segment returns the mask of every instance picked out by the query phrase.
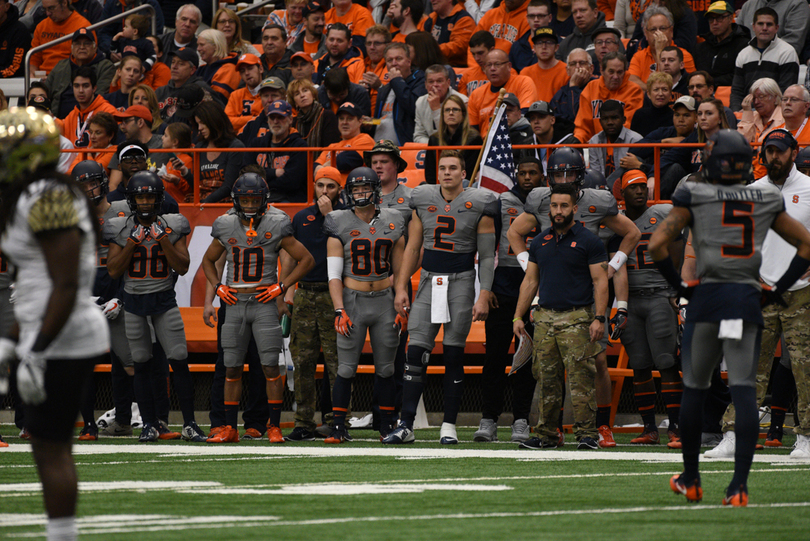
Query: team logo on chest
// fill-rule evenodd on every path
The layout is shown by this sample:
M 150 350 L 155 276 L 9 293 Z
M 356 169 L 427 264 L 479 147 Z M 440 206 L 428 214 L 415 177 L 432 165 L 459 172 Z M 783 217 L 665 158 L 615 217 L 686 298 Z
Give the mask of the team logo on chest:
M 450 212 L 451 208 L 451 206 L 450 204 L 446 204 L 444 208 L 445 212 Z
M 427 209 L 428 211 L 432 213 L 437 211 L 437 207 L 433 205 L 430 205 Z
M 375 227 L 370 227 L 369 230 L 370 234 L 373 235 L 377 232 L 376 231 Z

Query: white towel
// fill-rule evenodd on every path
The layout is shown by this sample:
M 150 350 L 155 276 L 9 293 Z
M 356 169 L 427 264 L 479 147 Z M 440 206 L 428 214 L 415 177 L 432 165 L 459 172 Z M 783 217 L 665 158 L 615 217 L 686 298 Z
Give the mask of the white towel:
M 743 319 L 733 319 L 731 320 L 721 320 L 719 328 L 718 339 L 724 339 L 741 340 L 743 333 Z
M 431 301 L 431 323 L 436 324 L 443 324 L 451 321 L 448 300 L 448 296 L 449 276 L 432 276 Z

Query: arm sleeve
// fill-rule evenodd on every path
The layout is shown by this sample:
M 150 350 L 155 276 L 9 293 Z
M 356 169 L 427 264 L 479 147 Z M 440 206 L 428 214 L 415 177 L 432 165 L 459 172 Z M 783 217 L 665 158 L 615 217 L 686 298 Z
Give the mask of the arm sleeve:
M 496 244 L 496 238 L 493 233 L 477 234 L 477 243 L 479 258 L 479 267 L 478 271 L 481 290 L 491 291 L 494 277 L 494 263 Z

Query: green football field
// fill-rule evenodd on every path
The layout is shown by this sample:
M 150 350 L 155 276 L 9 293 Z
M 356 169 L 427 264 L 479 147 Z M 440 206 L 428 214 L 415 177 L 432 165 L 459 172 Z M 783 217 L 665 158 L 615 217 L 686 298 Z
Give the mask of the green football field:
M 522 451 L 508 441 L 511 431 L 505 426 L 498 435 L 507 442 L 472 444 L 473 428 L 458 430 L 462 444 L 451 447 L 438 445 L 438 429 L 417 430 L 417 444 L 384 448 L 371 430 L 352 430 L 355 442 L 330 446 L 320 441 L 271 445 L 266 440 L 214 445 L 167 442 L 140 444 L 133 438 L 106 438 L 74 446 L 80 481 L 79 528 L 83 539 L 159 540 L 170 539 L 366 539 L 405 540 L 424 539 L 655 540 L 796 540 L 810 537 L 810 462 L 788 458 L 790 447 L 758 451 L 749 482 L 750 502 L 747 509 L 725 508 L 720 504 L 733 469 L 732 460 L 702 460 L 703 503 L 691 505 L 668 489 L 669 476 L 681 472 L 680 454 L 663 446 L 629 446 L 630 435 L 617 434 L 617 449 L 578 452 L 570 434 L 563 450 Z M 10 448 L 0 449 L 0 538 L 44 538 L 44 518 L 40 489 L 29 446 L 17 437 L 13 426 L 0 428 Z M 783 443 L 793 445 L 793 435 Z

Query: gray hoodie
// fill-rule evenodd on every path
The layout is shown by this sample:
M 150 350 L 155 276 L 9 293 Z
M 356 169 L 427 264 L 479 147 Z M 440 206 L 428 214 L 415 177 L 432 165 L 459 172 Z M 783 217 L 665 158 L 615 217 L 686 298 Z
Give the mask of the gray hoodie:
M 587 51 L 594 49 L 592 36 L 594 31 L 599 28 L 606 26 L 606 19 L 604 14 L 600 11 L 597 16 L 597 22 L 587 32 L 582 33 L 579 28 L 575 26 L 573 32 L 564 39 L 561 43 L 556 56 L 559 60 L 566 61 L 568 54 L 574 49 L 581 48 Z

